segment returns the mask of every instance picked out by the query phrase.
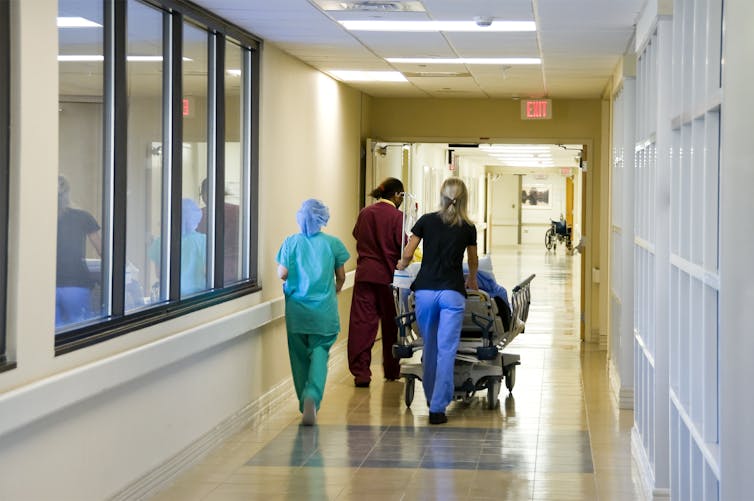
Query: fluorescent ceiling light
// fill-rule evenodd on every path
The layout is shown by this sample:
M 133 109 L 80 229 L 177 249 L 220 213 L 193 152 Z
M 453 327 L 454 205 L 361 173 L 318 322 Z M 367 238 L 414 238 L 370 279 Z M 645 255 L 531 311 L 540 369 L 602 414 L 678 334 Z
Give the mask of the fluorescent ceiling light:
M 351 31 L 388 31 L 411 32 L 519 32 L 537 31 L 535 21 L 494 21 L 488 26 L 481 26 L 474 21 L 397 21 L 375 20 L 353 20 L 349 21 L 339 21 L 345 28 Z
M 100 55 L 58 55 L 56 59 L 60 62 L 100 62 L 104 61 L 104 56 Z M 160 62 L 163 60 L 163 56 L 145 56 L 134 55 L 130 56 L 127 56 L 127 61 L 132 62 Z M 183 61 L 191 61 L 193 60 L 184 56 Z
M 127 61 L 132 62 L 160 62 L 163 60 L 162 56 L 127 56 Z
M 510 167 L 529 168 L 541 168 L 554 167 L 554 164 L 546 164 L 548 165 L 534 163 L 522 162 L 506 162 L 506 166 Z
M 524 153 L 492 153 L 489 155 L 499 159 L 508 159 L 512 160 L 521 159 L 546 160 L 552 160 L 552 157 L 548 154 L 533 154 L 535 155 Z
M 541 64 L 541 58 L 386 58 L 386 62 L 395 63 L 420 64 L 455 64 L 478 65 L 534 65 Z
M 230 76 L 239 77 L 240 77 L 242 73 L 243 72 L 239 69 L 229 69 L 226 71 Z
M 102 26 L 95 22 L 82 17 L 57 17 L 57 28 L 101 28 Z
M 104 56 L 100 55 L 58 55 L 57 59 L 60 62 L 99 62 L 104 61 Z
M 488 152 L 497 152 L 501 153 L 514 152 L 518 153 L 522 152 L 537 153 L 550 152 L 550 146 L 546 145 L 523 145 L 501 144 L 480 144 L 478 149 Z
M 361 71 L 339 70 L 328 71 L 329 74 L 338 79 L 345 82 L 357 82 L 355 81 L 367 82 L 371 81 L 376 82 L 407 82 L 406 78 L 399 72 L 395 71 Z

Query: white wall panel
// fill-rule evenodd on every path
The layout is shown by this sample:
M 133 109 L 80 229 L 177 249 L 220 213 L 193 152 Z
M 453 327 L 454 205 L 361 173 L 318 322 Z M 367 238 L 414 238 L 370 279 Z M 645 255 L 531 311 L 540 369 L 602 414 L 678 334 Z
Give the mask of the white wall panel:
M 720 40 L 722 33 L 722 0 L 676 1 L 673 14 L 672 101 L 671 204 L 671 301 L 670 332 L 673 348 L 670 354 L 672 416 L 679 431 L 671 436 L 672 449 L 671 464 L 677 484 L 671 495 L 672 499 L 682 500 L 691 499 L 707 500 L 719 498 L 719 461 L 718 430 L 719 400 L 718 396 L 719 290 L 718 254 L 720 145 Z
M 670 84 L 669 72 L 672 35 L 670 20 L 658 16 L 650 23 L 654 28 L 647 31 L 647 38 L 638 42 L 636 109 L 636 130 L 633 201 L 634 205 L 634 324 L 636 369 L 635 380 L 636 401 L 642 404 L 635 411 L 635 445 L 640 444 L 641 450 L 634 452 L 640 460 L 645 487 L 656 498 L 666 497 L 670 491 L 669 452 L 669 425 L 668 360 L 669 342 L 668 328 L 669 308 L 669 235 L 670 231 L 668 201 L 670 189 L 669 167 L 671 140 L 669 128 Z
M 747 387 L 754 378 L 752 322 L 752 306 L 754 302 L 754 239 L 748 232 L 754 212 L 752 153 L 753 141 L 751 113 L 754 108 L 754 94 L 751 90 L 754 77 L 754 31 L 751 26 L 754 15 L 754 2 L 746 0 L 725 0 L 724 61 L 721 107 L 721 148 L 719 249 L 720 288 L 719 301 L 719 379 L 720 419 L 719 426 L 720 460 L 720 500 L 750 499 L 754 490 L 754 476 L 752 472 L 752 452 L 754 448 L 754 427 L 751 420 L 754 415 L 754 401 Z M 712 36 L 709 40 L 711 54 L 718 49 Z M 712 71 L 708 78 L 717 77 L 719 73 Z
M 621 408 L 632 408 L 634 392 L 633 348 L 634 272 L 633 248 L 634 242 L 634 195 L 635 99 L 636 85 L 635 78 L 624 78 L 619 92 L 614 96 L 613 109 L 611 180 L 611 227 L 612 231 L 611 254 L 611 292 L 610 296 L 611 324 L 610 336 L 608 342 L 611 365 L 611 382 Z

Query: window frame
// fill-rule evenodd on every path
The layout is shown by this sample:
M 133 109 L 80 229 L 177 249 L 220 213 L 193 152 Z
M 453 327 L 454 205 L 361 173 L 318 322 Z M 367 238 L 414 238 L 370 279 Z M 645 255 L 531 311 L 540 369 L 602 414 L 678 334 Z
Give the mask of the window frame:
M 180 0 L 133 0 L 160 10 L 163 17 L 163 143 L 167 158 L 162 159 L 170 175 L 169 183 L 163 183 L 163 213 L 174 216 L 163 220 L 163 241 L 169 241 L 170 260 L 167 269 L 167 300 L 135 311 L 125 312 L 126 231 L 128 148 L 128 103 L 126 58 L 128 1 L 102 0 L 105 14 L 105 53 L 112 56 L 105 58 L 103 115 L 106 132 L 112 136 L 111 152 L 105 139 L 103 188 L 105 195 L 102 205 L 108 208 L 103 219 L 103 254 L 108 250 L 112 262 L 109 277 L 109 302 L 105 304 L 105 315 L 85 326 L 62 331 L 55 336 L 55 355 L 61 355 L 260 290 L 258 278 L 258 169 L 259 79 L 261 40 L 200 7 Z M 243 81 L 243 128 L 240 141 L 243 152 L 243 186 L 240 210 L 244 223 L 242 230 L 247 243 L 241 258 L 244 279 L 229 286 L 223 286 L 223 261 L 224 147 L 216 147 L 209 165 L 214 183 L 214 226 L 215 232 L 213 271 L 207 270 L 213 281 L 207 290 L 181 299 L 179 280 L 180 274 L 182 155 L 183 140 L 182 85 L 183 24 L 187 21 L 198 23 L 206 28 L 210 50 L 209 56 L 210 78 L 215 80 L 208 90 L 214 103 L 212 114 L 208 113 L 208 128 L 218 145 L 224 144 L 224 92 L 223 77 L 225 70 L 224 48 L 228 37 L 241 44 L 244 56 Z M 107 166 L 107 157 L 113 160 Z
M 11 43 L 10 32 L 10 1 L 0 0 L 0 75 L 6 75 L 5 79 L 0 77 L 0 372 L 16 366 L 13 362 L 9 363 L 6 354 L 7 296 L 7 268 L 8 246 L 9 185 L 10 145 L 10 69 L 10 47 Z

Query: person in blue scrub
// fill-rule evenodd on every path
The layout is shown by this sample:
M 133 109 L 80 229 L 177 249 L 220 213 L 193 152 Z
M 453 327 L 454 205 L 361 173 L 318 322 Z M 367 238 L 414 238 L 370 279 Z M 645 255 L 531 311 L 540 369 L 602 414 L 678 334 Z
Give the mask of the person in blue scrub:
M 329 350 L 336 340 L 340 329 L 337 294 L 345 283 L 345 272 L 344 265 L 350 256 L 342 241 L 321 231 L 329 219 L 329 210 L 321 201 L 314 199 L 305 200 L 297 213 L 297 221 L 301 231 L 286 238 L 277 253 L 278 275 L 284 281 L 283 288 L 285 299 L 285 317 L 290 361 L 294 385 L 303 417 L 302 424 L 310 426 L 316 424 L 316 415 L 321 403 L 325 387 Z
M 468 192 L 462 180 L 454 177 L 445 180 L 441 187 L 440 211 L 422 215 L 412 229 L 410 238 L 397 267 L 400 271 L 408 266 L 420 241 L 424 241 L 421 267 L 411 288 L 415 291 L 415 307 L 417 323 L 424 342 L 422 359 L 423 369 L 422 383 L 429 406 L 429 424 L 441 424 L 447 422 L 445 411 L 453 396 L 454 390 L 454 362 L 459 343 L 465 305 L 466 289 L 478 290 L 477 277 L 478 264 L 476 228 L 467 215 Z M 468 258 L 468 275 L 464 280 L 463 263 L 464 251 Z

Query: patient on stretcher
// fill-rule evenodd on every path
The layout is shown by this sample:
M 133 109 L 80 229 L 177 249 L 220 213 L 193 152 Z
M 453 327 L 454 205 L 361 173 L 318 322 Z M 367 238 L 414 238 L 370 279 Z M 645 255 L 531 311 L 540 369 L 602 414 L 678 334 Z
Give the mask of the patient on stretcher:
M 492 270 L 491 260 L 489 254 L 479 258 L 479 265 L 477 273 L 477 280 L 479 288 L 488 294 L 495 302 L 506 333 L 510 328 L 512 312 L 508 298 L 507 290 L 497 282 L 494 274 Z M 468 274 L 468 265 L 464 262 L 464 274 Z
M 512 315 L 512 310 L 509 302 L 507 290 L 497 282 L 492 269 L 491 259 L 489 255 L 480 256 L 477 274 L 477 280 L 479 288 L 488 294 L 495 302 L 505 330 L 506 331 L 510 330 Z M 404 281 L 399 285 L 393 282 L 400 290 L 400 302 L 403 306 L 398 308 L 399 313 L 408 311 L 408 287 L 418 273 L 421 262 L 413 262 L 403 272 L 405 276 Z M 468 264 L 464 261 L 463 265 L 464 275 L 468 274 Z

